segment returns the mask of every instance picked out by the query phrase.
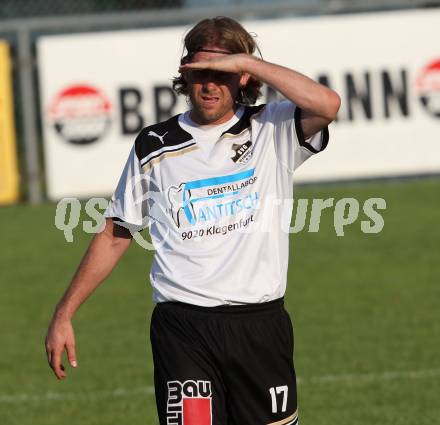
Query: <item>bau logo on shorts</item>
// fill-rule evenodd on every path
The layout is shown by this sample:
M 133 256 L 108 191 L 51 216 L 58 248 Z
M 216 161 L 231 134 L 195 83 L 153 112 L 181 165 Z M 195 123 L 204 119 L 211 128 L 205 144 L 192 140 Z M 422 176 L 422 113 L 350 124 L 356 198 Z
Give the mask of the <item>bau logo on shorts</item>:
M 199 380 L 198 381 L 188 380 L 184 382 L 176 381 L 168 381 L 167 425 L 212 425 L 212 395 L 211 382 Z

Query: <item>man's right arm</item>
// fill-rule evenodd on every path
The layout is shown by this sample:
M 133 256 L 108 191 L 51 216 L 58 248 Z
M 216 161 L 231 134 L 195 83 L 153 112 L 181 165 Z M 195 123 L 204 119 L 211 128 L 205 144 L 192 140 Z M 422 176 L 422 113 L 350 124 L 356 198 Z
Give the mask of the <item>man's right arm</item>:
M 62 379 L 66 377 L 65 369 L 61 362 L 63 352 L 66 350 L 69 363 L 76 368 L 75 339 L 71 320 L 79 307 L 104 280 L 116 265 L 131 243 L 132 235 L 127 229 L 114 223 L 112 219 L 107 218 L 104 230 L 94 236 L 69 286 L 61 299 L 58 303 L 49 326 L 45 342 L 48 361 L 58 379 Z

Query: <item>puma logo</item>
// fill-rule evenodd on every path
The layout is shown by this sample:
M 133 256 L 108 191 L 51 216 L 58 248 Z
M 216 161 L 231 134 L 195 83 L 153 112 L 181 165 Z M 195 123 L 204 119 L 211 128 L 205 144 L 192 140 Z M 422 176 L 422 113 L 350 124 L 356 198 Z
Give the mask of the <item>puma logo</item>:
M 160 140 L 161 144 L 164 144 L 164 139 L 165 135 L 169 132 L 166 132 L 161 136 L 156 133 L 153 131 L 149 131 L 148 134 L 148 136 L 150 136 L 158 138 Z

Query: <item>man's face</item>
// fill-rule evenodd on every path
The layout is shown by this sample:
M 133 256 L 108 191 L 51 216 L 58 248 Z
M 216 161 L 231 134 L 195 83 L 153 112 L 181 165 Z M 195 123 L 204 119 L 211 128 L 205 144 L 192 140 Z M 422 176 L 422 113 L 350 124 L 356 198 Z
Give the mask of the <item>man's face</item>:
M 188 88 L 188 92 L 192 105 L 191 118 L 197 123 L 202 125 L 209 124 L 220 124 L 229 120 L 235 114 L 235 102 L 240 86 L 240 74 L 215 71 L 211 70 L 191 70 L 186 73 L 185 77 L 187 81 Z M 225 53 L 198 52 L 192 57 L 192 62 L 225 56 Z M 214 46 L 206 46 L 205 49 L 216 50 L 223 50 Z

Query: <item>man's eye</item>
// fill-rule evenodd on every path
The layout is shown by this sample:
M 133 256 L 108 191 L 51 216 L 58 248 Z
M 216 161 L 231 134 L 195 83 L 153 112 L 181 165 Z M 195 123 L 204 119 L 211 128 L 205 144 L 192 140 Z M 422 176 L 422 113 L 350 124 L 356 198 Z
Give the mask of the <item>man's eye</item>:
M 228 80 L 231 76 L 232 74 L 227 72 L 219 71 L 218 71 L 214 73 L 214 77 L 216 80 L 220 80 L 223 81 Z
M 207 72 L 202 70 L 196 70 L 192 72 L 193 76 L 193 78 L 197 80 L 201 80 L 207 77 Z
M 199 70 L 195 70 L 193 71 L 192 72 L 192 76 L 195 81 L 219 81 L 223 82 L 228 80 L 229 79 L 230 79 L 233 74 L 228 72 L 219 71 Z

